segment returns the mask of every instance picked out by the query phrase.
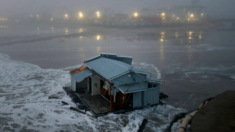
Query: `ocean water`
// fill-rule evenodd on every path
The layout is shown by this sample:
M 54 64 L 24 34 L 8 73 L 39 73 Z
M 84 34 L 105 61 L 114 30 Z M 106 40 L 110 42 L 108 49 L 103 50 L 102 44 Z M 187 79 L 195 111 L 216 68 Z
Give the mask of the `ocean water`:
M 19 131 L 58 131 L 62 130 L 67 131 L 137 131 L 143 119 L 148 119 L 148 123 L 145 130 L 154 131 L 164 131 L 176 114 L 187 111 L 181 108 L 177 108 L 170 105 L 164 105 L 151 107 L 122 114 L 109 114 L 95 119 L 95 118 L 75 112 L 68 108 L 71 106 L 77 107 L 66 94 L 61 87 L 68 85 L 70 82 L 70 77 L 69 72 L 62 69 L 43 69 L 36 65 L 22 62 L 10 59 L 9 55 L 0 54 L 0 81 L 1 79 L 0 88 L 0 124 L 1 122 L 0 131 L 14 130 Z M 48 99 L 48 96 L 53 94 L 58 94 L 61 99 Z M 62 100 L 67 102 L 70 104 L 64 106 L 61 102 Z M 89 116 L 92 113 L 87 112 Z M 67 69 L 72 67 L 68 67 Z
M 0 73 L 0 131 L 7 131 L 13 129 L 17 131 L 58 131 L 62 130 L 67 131 L 136 131 L 145 117 L 148 121 L 145 131 L 164 131 L 168 126 L 176 114 L 195 110 L 203 100 L 216 95 L 227 90 L 235 90 L 235 61 L 234 57 L 235 53 L 234 37 L 235 31 L 223 31 L 214 29 L 210 30 L 196 29 L 162 29 L 162 31 L 154 31 L 150 29 L 132 29 L 132 30 L 92 28 L 86 27 L 49 27 L 13 28 L 8 28 L 0 31 Z M 165 101 L 166 105 L 152 107 L 123 114 L 110 114 L 97 119 L 69 110 L 70 106 L 75 106 L 70 99 L 65 93 L 62 87 L 70 84 L 70 79 L 69 70 L 80 67 L 85 60 L 100 54 L 101 53 L 112 53 L 125 56 L 132 56 L 134 65 L 152 74 L 152 76 L 165 82 L 159 90 L 170 96 Z M 58 94 L 61 99 L 47 99 L 51 94 Z M 171 131 L 177 131 L 179 124 L 174 123 Z M 69 102 L 69 106 L 61 105 L 62 100 Z

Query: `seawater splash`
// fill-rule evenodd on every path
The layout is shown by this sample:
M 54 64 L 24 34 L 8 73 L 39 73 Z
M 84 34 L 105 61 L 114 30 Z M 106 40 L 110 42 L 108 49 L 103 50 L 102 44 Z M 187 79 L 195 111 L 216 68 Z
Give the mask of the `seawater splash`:
M 66 84 L 70 83 L 70 76 L 68 71 L 57 69 L 42 69 L 38 66 L 30 64 L 12 60 L 6 55 L 0 54 L 0 127 L 0 131 L 10 131 L 14 129 L 16 131 L 61 131 L 59 130 L 70 131 L 137 131 L 143 119 L 149 119 L 145 130 L 152 131 L 164 131 L 176 114 L 186 111 L 184 109 L 178 108 L 168 105 L 162 105 L 151 107 L 122 114 L 110 114 L 100 117 L 97 119 L 72 111 L 68 108 L 71 106 L 77 107 L 65 93 L 62 88 Z M 59 99 L 48 99 L 48 96 L 53 94 L 59 94 L 61 98 Z M 60 102 L 65 99 L 70 105 L 68 106 L 63 106 Z
M 149 72 L 150 74 L 151 72 L 151 76 L 155 77 L 157 79 L 161 79 L 161 75 L 160 71 L 154 64 L 150 64 L 143 62 L 138 65 L 136 66 L 144 70 L 145 71 Z
M 80 65 L 70 66 L 65 68 L 61 68 L 61 70 L 73 70 L 77 68 L 79 68 L 84 64 L 78 64 Z

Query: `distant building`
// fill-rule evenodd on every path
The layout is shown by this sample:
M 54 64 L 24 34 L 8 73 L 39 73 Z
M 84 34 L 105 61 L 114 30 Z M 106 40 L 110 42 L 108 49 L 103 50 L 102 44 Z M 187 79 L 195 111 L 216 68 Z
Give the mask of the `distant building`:
M 197 6 L 194 5 L 190 6 L 177 6 L 173 7 L 171 12 L 173 17 L 174 15 L 176 20 L 178 18 L 180 19 L 178 20 L 185 21 L 198 21 L 203 19 L 205 15 L 205 13 L 206 7 L 204 6 Z

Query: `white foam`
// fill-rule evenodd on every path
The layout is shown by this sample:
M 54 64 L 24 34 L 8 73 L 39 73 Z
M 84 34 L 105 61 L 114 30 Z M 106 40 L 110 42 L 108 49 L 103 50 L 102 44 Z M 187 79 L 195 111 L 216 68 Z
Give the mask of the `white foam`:
M 233 79 L 235 79 L 235 75 L 233 75 L 229 76 Z
M 7 55 L 0 54 L 0 88 L 7 93 L 0 93 L 0 118 L 6 123 L 1 126 L 0 131 L 4 130 L 5 126 L 20 132 L 23 128 L 41 131 L 58 131 L 62 130 L 75 131 L 137 131 L 143 119 L 148 119 L 148 123 L 146 129 L 153 131 L 163 131 L 169 124 L 174 115 L 183 111 L 183 109 L 175 108 L 169 105 L 146 108 L 142 110 L 138 110 L 124 114 L 109 114 L 96 119 L 70 110 L 69 107 L 72 106 L 77 107 L 66 94 L 62 88 L 65 84 L 70 83 L 70 76 L 68 71 L 49 69 L 42 69 L 38 66 L 21 62 L 11 60 Z M 62 99 L 48 99 L 48 96 L 57 93 L 58 93 Z M 62 100 L 68 102 L 69 106 L 63 106 L 61 103 Z M 15 122 L 20 127 L 14 128 L 10 125 Z
M 161 73 L 159 69 L 153 64 L 150 64 L 143 62 L 139 64 L 141 66 L 139 67 L 143 69 L 143 70 L 148 72 L 151 73 L 151 77 L 152 75 L 157 79 L 161 79 Z
M 65 68 L 61 68 L 61 70 L 72 70 L 78 68 L 79 68 L 84 64 L 78 64 L 80 65 L 70 66 Z

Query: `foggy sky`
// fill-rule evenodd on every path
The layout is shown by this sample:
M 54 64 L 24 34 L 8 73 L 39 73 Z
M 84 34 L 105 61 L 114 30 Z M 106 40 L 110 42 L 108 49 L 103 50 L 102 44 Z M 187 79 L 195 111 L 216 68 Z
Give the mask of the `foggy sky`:
M 0 15 L 4 15 L 7 16 L 11 15 L 17 16 L 15 15 L 21 16 L 33 14 L 55 14 L 55 15 L 67 13 L 71 13 L 81 11 L 92 11 L 101 10 L 105 8 L 111 8 L 115 12 L 132 13 L 147 7 L 148 8 L 156 8 L 171 7 L 177 5 L 190 5 L 192 0 L 0 0 Z M 234 6 L 235 4 L 235 0 L 201 0 L 199 5 L 207 6 L 206 14 L 214 17 L 221 18 L 235 18 L 235 10 Z

